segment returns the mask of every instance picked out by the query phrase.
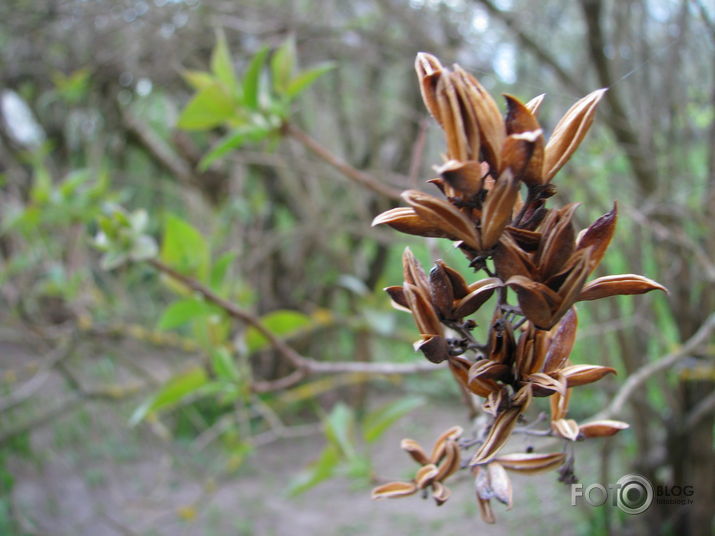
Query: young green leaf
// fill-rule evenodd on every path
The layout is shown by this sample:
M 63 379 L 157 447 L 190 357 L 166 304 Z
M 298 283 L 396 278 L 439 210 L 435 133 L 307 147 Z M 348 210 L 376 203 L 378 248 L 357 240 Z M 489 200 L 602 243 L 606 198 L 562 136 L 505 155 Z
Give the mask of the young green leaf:
M 333 444 L 328 444 L 323 450 L 317 460 L 295 477 L 289 486 L 287 492 L 289 496 L 295 496 L 304 492 L 332 476 L 340 460 L 340 455 L 338 449 Z
M 162 330 L 170 330 L 181 326 L 197 318 L 208 314 L 209 310 L 206 303 L 203 300 L 195 298 L 188 298 L 177 301 L 173 303 L 165 309 L 158 323 L 157 329 Z
M 225 35 L 222 30 L 217 30 L 216 35 L 216 44 L 213 50 L 210 64 L 212 71 L 221 83 L 223 83 L 228 90 L 230 95 L 237 96 L 239 88 L 234 69 L 232 60 Z
M 130 419 L 129 423 L 132 427 L 137 424 L 149 414 L 167 408 L 176 404 L 184 398 L 198 390 L 208 382 L 208 377 L 203 367 L 195 367 L 188 371 L 175 376 L 171 379 L 156 393 L 148 399 L 135 410 Z
M 281 95 L 285 94 L 291 79 L 295 66 L 296 51 L 295 50 L 295 41 L 293 37 L 289 37 L 275 52 L 271 60 L 271 70 L 273 87 L 276 92 Z
M 373 442 L 379 438 L 392 424 L 418 407 L 424 404 L 424 399 L 421 397 L 406 397 L 389 403 L 366 415 L 363 424 L 363 437 L 367 443 Z
M 235 115 L 237 103 L 220 83 L 215 82 L 197 92 L 180 114 L 177 124 L 179 128 L 187 130 L 208 130 L 221 124 Z
M 286 337 L 296 333 L 310 325 L 312 321 L 310 317 L 300 312 L 288 310 L 278 310 L 263 316 L 261 320 L 264 326 L 277 336 L 282 337 Z M 268 346 L 268 341 L 259 333 L 254 328 L 250 328 L 246 331 L 245 340 L 249 353 L 255 352 Z
M 232 150 L 237 148 L 247 142 L 256 142 L 266 137 L 272 128 L 262 125 L 246 125 L 235 129 L 218 141 L 206 155 L 201 160 L 198 165 L 199 171 L 204 171 L 214 162 Z
M 267 56 L 269 52 L 269 47 L 265 46 L 258 51 L 251 60 L 244 74 L 243 83 L 243 102 L 246 107 L 253 110 L 257 109 L 260 103 L 261 75 Z
M 185 70 L 181 72 L 182 76 L 189 85 L 198 91 L 202 90 L 216 83 L 216 78 L 209 73 L 201 71 L 189 70 Z
M 206 241 L 202 235 L 189 223 L 174 215 L 168 214 L 165 220 L 165 226 L 164 237 L 161 250 L 161 259 L 167 264 L 184 273 L 197 273 L 201 277 L 207 269 L 209 253 Z
M 225 347 L 219 347 L 213 351 L 211 356 L 213 369 L 219 379 L 227 381 L 234 382 L 238 380 L 240 375 L 233 356 L 231 354 Z
M 220 293 L 225 282 L 228 271 L 231 265 L 237 256 L 237 252 L 233 251 L 229 251 L 220 256 L 214 263 L 211 269 L 209 277 L 209 286 L 216 292 Z
M 355 416 L 353 410 L 343 403 L 337 403 L 327 417 L 324 423 L 326 437 L 333 443 L 338 446 L 345 456 L 350 459 L 356 456 L 356 451 L 353 444 L 355 425 Z
M 306 70 L 302 72 L 292 79 L 288 85 L 285 92 L 286 96 L 291 99 L 294 98 L 309 87 L 320 77 L 334 68 L 335 64 L 331 62 L 327 62 Z

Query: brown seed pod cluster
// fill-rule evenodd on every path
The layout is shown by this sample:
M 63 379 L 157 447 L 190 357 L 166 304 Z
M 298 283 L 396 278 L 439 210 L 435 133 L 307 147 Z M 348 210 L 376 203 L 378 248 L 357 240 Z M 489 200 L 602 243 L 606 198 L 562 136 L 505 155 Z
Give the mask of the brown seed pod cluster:
M 604 420 L 581 425 L 566 417 L 572 388 L 597 381 L 616 370 L 602 365 L 574 365 L 569 360 L 577 328 L 576 302 L 626 294 L 640 294 L 665 287 L 656 282 L 635 274 L 612 275 L 587 281 L 601 261 L 615 232 L 617 205 L 581 232 L 575 232 L 573 219 L 578 203 L 547 209 L 546 202 L 557 191 L 550 181 L 576 150 L 592 124 L 597 106 L 606 90 L 596 90 L 574 104 L 558 122 L 548 142 L 536 117 L 543 95 L 524 103 L 506 94 L 506 116 L 481 84 L 457 65 L 448 70 L 433 56 L 422 52 L 416 58 L 416 69 L 425 106 L 445 132 L 446 150 L 443 163 L 435 168 L 439 177 L 429 180 L 443 195 L 438 197 L 413 189 L 401 194 L 408 207 L 395 208 L 377 216 L 372 225 L 385 224 L 407 234 L 450 239 L 464 254 L 472 270 L 487 276 L 472 283 L 439 259 L 427 274 L 408 248 L 403 254 L 403 285 L 386 288 L 395 306 L 411 313 L 421 337 L 414 345 L 433 363 L 447 362 L 454 376 L 465 390 L 484 399 L 481 407 L 491 420 L 475 440 L 457 440 L 463 429 L 454 426 L 440 437 L 430 457 L 412 439 L 403 440 L 402 446 L 421 466 L 412 482 L 391 482 L 373 490 L 373 498 L 400 497 L 430 490 L 439 505 L 450 495 L 443 482 L 456 471 L 463 449 L 477 447 L 464 465 L 473 472 L 481 518 L 493 523 L 491 498 L 512 506 L 512 488 L 507 472 L 533 473 L 561 467 L 562 480 L 570 480 L 572 460 L 564 453 L 499 453 L 535 398 L 550 397 L 551 422 L 546 434 L 569 441 L 613 435 L 629 425 L 619 421 Z M 493 315 L 482 343 L 474 337 L 475 321 L 468 319 L 492 297 L 496 296 Z

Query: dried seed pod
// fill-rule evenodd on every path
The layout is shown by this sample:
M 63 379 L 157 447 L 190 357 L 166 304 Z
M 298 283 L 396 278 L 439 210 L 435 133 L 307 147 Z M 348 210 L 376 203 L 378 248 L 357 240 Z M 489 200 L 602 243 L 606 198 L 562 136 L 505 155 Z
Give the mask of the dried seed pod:
M 418 489 L 414 483 L 400 482 L 392 482 L 377 487 L 372 490 L 372 499 L 395 498 L 408 496 L 414 494 Z
M 408 246 L 403 252 L 402 259 L 404 281 L 419 288 L 424 292 L 428 293 L 430 288 L 429 281 L 421 265 Z
M 575 420 L 571 419 L 563 419 L 563 418 L 551 422 L 551 428 L 553 432 L 559 436 L 572 441 L 577 441 L 579 434 L 579 427 Z
M 480 162 L 473 160 L 463 162 L 455 160 L 450 160 L 436 169 L 445 184 L 449 185 L 455 192 L 466 198 L 474 196 L 482 189 L 483 179 L 485 172 Z
M 500 158 L 501 165 L 503 171 L 511 170 L 516 180 L 520 180 L 529 186 L 541 186 L 541 168 L 543 164 L 543 135 L 541 129 L 536 130 L 512 134 L 507 137 L 502 147 Z M 539 155 L 536 148 L 540 139 L 542 142 L 542 150 Z
M 528 101 L 524 106 L 536 117 L 545 97 L 545 94 L 541 94 Z
M 420 84 L 420 88 L 423 100 L 428 110 L 438 123 L 442 124 L 435 94 L 437 84 L 441 76 L 443 67 L 436 57 L 427 53 L 421 52 L 416 55 L 415 67 Z
M 466 282 L 459 272 L 458 272 L 444 263 L 440 258 L 436 262 L 447 275 L 449 277 L 455 301 L 464 297 L 471 292 L 470 286 Z
M 486 466 L 489 477 L 489 481 L 491 489 L 495 498 L 507 506 L 507 510 L 511 509 L 513 502 L 513 493 L 511 481 L 503 466 L 495 461 Z
M 459 426 L 453 426 L 441 434 L 435 442 L 430 458 L 431 462 L 435 464 L 439 463 L 445 455 L 445 446 L 448 442 L 452 441 L 452 442 L 459 438 L 463 433 L 463 428 Z
M 434 225 L 417 215 L 414 209 L 407 207 L 400 207 L 386 211 L 374 218 L 371 226 L 376 226 L 381 224 L 385 224 L 402 233 L 427 237 L 446 238 L 452 240 L 458 240 L 459 238 L 449 234 L 443 229 Z
M 543 225 L 549 229 L 542 231 L 542 240 L 535 256 L 535 261 L 543 281 L 560 272 L 571 257 L 575 248 L 575 234 L 572 223 L 574 212 L 580 203 L 571 203 L 560 210 L 551 212 L 548 224 Z
M 514 276 L 521 276 L 532 279 L 536 274 L 536 269 L 526 253 L 524 253 L 509 233 L 503 233 L 499 243 L 494 251 L 493 256 L 497 276 L 505 282 Z
M 470 220 L 450 203 L 416 190 L 408 190 L 402 193 L 402 197 L 412 206 L 417 214 L 431 225 L 441 229 L 447 234 L 461 240 L 469 247 L 478 250 L 480 249 L 480 241 L 475 228 Z
M 410 312 L 409 306 L 405 297 L 404 292 L 402 286 L 391 286 L 389 287 L 385 287 L 383 290 L 388 293 L 392 301 L 393 307 Z
M 515 179 L 511 170 L 505 170 L 496 182 L 494 188 L 490 191 L 484 204 L 482 218 L 482 249 L 486 250 L 491 248 L 497 243 L 505 228 L 512 218 L 513 210 L 518 194 L 518 183 Z
M 437 481 L 432 484 L 432 495 L 437 505 L 440 506 L 446 502 L 451 495 L 451 491 L 441 482 Z
M 467 150 L 467 140 L 464 123 L 452 73 L 445 70 L 437 83 L 436 90 L 436 100 L 446 139 L 448 158 L 460 161 L 464 161 L 468 159 Z
M 483 464 L 491 460 L 508 439 L 517 421 L 523 410 L 523 407 L 513 407 L 499 414 L 495 420 L 484 442 L 471 459 L 469 465 L 471 466 Z
M 491 170 L 500 170 L 499 155 L 506 135 L 506 131 L 502 116 L 496 103 L 492 97 L 474 77 L 455 65 L 454 75 L 460 79 L 467 91 L 477 116 L 481 143 L 481 151 Z
M 555 323 L 553 312 L 559 305 L 562 300 L 560 295 L 545 285 L 527 278 L 527 277 L 516 275 L 509 278 L 506 282 L 506 286 L 511 288 L 516 292 L 521 310 L 528 319 L 537 327 L 541 329 L 550 329 Z
M 451 318 L 454 299 L 454 294 L 450 278 L 444 269 L 440 264 L 436 264 L 430 271 L 429 276 L 429 287 L 431 300 L 435 308 L 443 318 Z
M 417 472 L 415 476 L 415 482 L 418 489 L 424 489 L 429 486 L 433 483 L 438 473 L 437 467 L 433 464 L 428 464 L 421 467 Z
M 655 281 L 639 275 L 633 274 L 623 274 L 602 277 L 595 279 L 584 286 L 579 296 L 578 301 L 594 300 L 617 295 L 630 295 L 647 293 L 653 290 L 660 290 L 667 293 L 667 289 Z
M 584 438 L 601 437 L 605 437 L 614 435 L 620 431 L 629 428 L 628 424 L 624 422 L 615 420 L 600 420 L 580 425 L 580 433 Z
M 440 465 L 438 473 L 434 480 L 441 482 L 456 472 L 460 466 L 460 448 L 454 440 L 445 441 L 444 448 L 444 459 Z
M 550 397 L 551 420 L 554 421 L 561 419 L 566 416 L 568 409 L 572 389 L 568 388 L 564 397 L 559 392 Z
M 561 368 L 568 358 L 574 345 L 577 326 L 578 325 L 576 310 L 572 307 L 562 318 L 556 326 L 551 330 L 547 345 L 548 345 L 543 368 L 544 372 L 550 372 L 555 370 Z
M 577 101 L 566 113 L 557 124 L 545 149 L 544 173 L 547 183 L 555 175 L 568 160 L 586 135 L 593 121 L 598 103 L 605 93 L 606 89 L 599 89 Z
M 565 453 L 551 453 L 547 454 L 535 453 L 515 453 L 513 454 L 507 454 L 498 456 L 494 461 L 502 465 L 505 469 L 525 473 L 537 473 L 553 469 L 561 465 L 565 459 Z
M 616 370 L 610 367 L 591 365 L 573 365 L 560 369 L 559 371 L 565 378 L 569 387 L 574 387 L 595 382 L 599 380 L 608 374 L 616 374 Z
M 402 449 L 409 453 L 414 460 L 421 465 L 427 465 L 431 462 L 427 455 L 420 445 L 416 441 L 407 438 L 402 440 L 400 445 Z
M 442 333 L 442 327 L 429 299 L 423 290 L 416 286 L 406 283 L 403 288 L 406 299 L 418 329 L 422 335 L 438 335 Z
M 578 249 L 582 249 L 591 248 L 591 252 L 589 270 L 589 274 L 598 266 L 606 251 L 614 234 L 617 220 L 617 203 L 614 202 L 613 209 L 597 219 L 587 228 L 580 233 L 577 239 L 577 245 Z
M 415 351 L 421 351 L 428 360 L 434 363 L 441 363 L 449 358 L 449 345 L 445 337 L 438 335 L 422 335 L 422 339 L 413 344 Z
M 454 306 L 454 318 L 462 318 L 470 315 L 477 311 L 491 296 L 495 289 L 503 286 L 502 280 L 496 278 L 486 278 L 469 286 L 469 293 L 457 302 Z

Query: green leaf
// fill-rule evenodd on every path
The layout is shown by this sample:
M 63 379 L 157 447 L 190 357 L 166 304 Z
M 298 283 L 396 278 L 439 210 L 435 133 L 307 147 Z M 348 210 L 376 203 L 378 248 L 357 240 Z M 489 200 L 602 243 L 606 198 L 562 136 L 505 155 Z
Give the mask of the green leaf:
M 42 205 L 50 201 L 50 199 L 52 192 L 52 179 L 46 167 L 41 163 L 35 165 L 33 184 L 30 193 L 30 197 L 31 201 L 39 205 Z
M 196 298 L 188 298 L 174 302 L 165 309 L 157 325 L 157 329 L 162 330 L 170 330 L 181 326 L 197 318 L 204 316 L 209 313 L 209 309 L 204 301 Z
M 167 264 L 183 273 L 197 274 L 201 276 L 208 266 L 208 246 L 203 236 L 191 225 L 175 215 L 168 214 L 165 220 L 165 227 L 161 253 L 161 259 Z
M 325 420 L 324 425 L 326 436 L 333 443 L 338 446 L 347 458 L 354 458 L 356 454 L 355 448 L 353 442 L 355 423 L 354 411 L 342 402 L 336 405 Z
M 225 347 L 216 348 L 212 353 L 212 364 L 214 371 L 218 377 L 223 380 L 234 382 L 239 379 L 240 375 L 233 356 Z
M 238 83 L 233 66 L 232 60 L 225 35 L 222 30 L 217 30 L 216 35 L 216 45 L 213 50 L 211 60 L 211 70 L 215 75 L 226 87 L 231 95 L 236 95 L 238 91 Z
M 187 130 L 207 130 L 222 124 L 234 115 L 237 103 L 218 82 L 213 83 L 197 92 L 181 113 L 177 123 L 177 127 Z
M 186 372 L 179 374 L 168 381 L 157 393 L 152 396 L 136 409 L 132 415 L 129 422 L 131 426 L 136 425 L 149 414 L 175 405 L 187 396 L 197 391 L 209 381 L 205 370 L 201 367 L 197 367 Z
M 244 75 L 243 82 L 243 97 L 244 105 L 251 109 L 257 109 L 260 101 L 260 89 L 261 73 L 270 49 L 266 46 L 260 49 L 251 60 Z
M 372 475 L 372 464 L 368 455 L 360 454 L 348 461 L 346 475 L 347 476 L 352 479 L 369 480 Z
M 363 438 L 369 443 L 376 440 L 395 422 L 424 403 L 423 397 L 406 397 L 389 403 L 366 415 L 363 424 Z
M 306 70 L 302 72 L 290 81 L 286 89 L 285 93 L 288 98 L 293 98 L 302 92 L 315 82 L 320 77 L 334 68 L 335 64 L 331 62 L 327 62 Z
M 295 47 L 295 41 L 292 36 L 284 42 L 275 52 L 271 60 L 271 70 L 273 86 L 276 93 L 283 95 L 286 91 L 291 80 L 295 65 L 296 52 Z
M 219 257 L 212 266 L 209 277 L 209 284 L 213 291 L 220 293 L 225 281 L 229 269 L 231 265 L 237 257 L 237 252 L 233 251 L 229 251 Z
M 288 310 L 279 310 L 267 314 L 260 319 L 264 326 L 275 335 L 279 337 L 286 337 L 293 334 L 310 325 L 312 321 L 310 317 L 300 312 Z M 249 353 L 255 352 L 268 346 L 268 340 L 252 327 L 246 330 L 245 340 Z
M 322 451 L 318 459 L 310 465 L 293 479 L 287 491 L 289 496 L 295 496 L 304 492 L 325 480 L 332 477 L 340 460 L 340 455 L 337 448 L 333 445 L 329 443 Z
M 201 160 L 198 165 L 199 171 L 204 171 L 214 162 L 232 150 L 239 147 L 247 142 L 258 142 L 269 134 L 272 128 L 264 125 L 247 125 L 239 127 L 231 132 L 220 140 L 212 148 Z
M 209 73 L 201 71 L 189 70 L 185 70 L 181 72 L 182 76 L 189 85 L 198 91 L 202 90 L 216 83 L 216 78 Z

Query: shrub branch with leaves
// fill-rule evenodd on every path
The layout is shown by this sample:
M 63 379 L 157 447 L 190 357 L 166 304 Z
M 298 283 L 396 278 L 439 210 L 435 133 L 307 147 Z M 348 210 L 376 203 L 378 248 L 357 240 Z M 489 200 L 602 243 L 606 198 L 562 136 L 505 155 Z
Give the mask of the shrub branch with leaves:
M 427 274 L 408 248 L 403 256 L 404 285 L 386 288 L 396 308 L 411 312 L 421 337 L 414 345 L 431 363 L 447 362 L 457 382 L 468 392 L 483 399 L 482 408 L 490 418 L 472 439 L 458 439 L 463 429 L 454 426 L 439 438 L 430 457 L 411 439 L 404 439 L 401 446 L 422 466 L 411 482 L 391 482 L 373 489 L 372 498 L 396 498 L 429 489 L 439 506 L 450 496 L 443 482 L 461 465 L 474 473 L 479 510 L 484 521 L 494 523 L 491 498 L 512 506 L 512 488 L 507 471 L 534 473 L 559 467 L 561 482 L 574 482 L 572 441 L 612 435 L 629 426 L 623 422 L 605 419 L 581 425 L 567 415 L 572 388 L 595 382 L 616 370 L 601 365 L 574 365 L 569 361 L 577 328 L 576 302 L 666 289 L 660 284 L 637 274 L 610 275 L 586 282 L 603 257 L 615 231 L 617 207 L 577 234 L 572 221 L 578 202 L 557 209 L 545 207 L 547 200 L 557 192 L 551 180 L 576 150 L 592 124 L 596 108 L 606 90 L 596 90 L 574 104 L 556 126 L 548 143 L 536 118 L 543 94 L 525 104 L 506 94 L 507 112 L 505 118 L 483 85 L 457 65 L 448 70 L 434 56 L 420 52 L 415 62 L 425 106 L 444 131 L 447 146 L 443 164 L 435 167 L 438 177 L 429 181 L 444 195 L 440 198 L 414 189 L 401 194 L 408 207 L 394 208 L 377 216 L 372 224 L 386 224 L 406 234 L 450 239 L 464 254 L 471 268 L 488 276 L 471 284 L 439 259 Z M 564 453 L 500 453 L 536 398 L 550 398 L 551 428 L 534 433 L 559 437 L 565 442 Z M 474 336 L 475 322 L 469 318 L 495 294 L 496 298 L 492 319 L 482 341 Z M 510 302 L 509 289 L 516 295 L 516 303 Z

